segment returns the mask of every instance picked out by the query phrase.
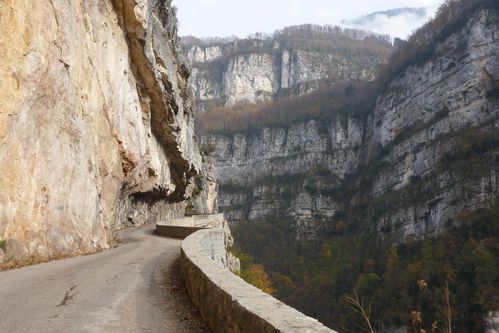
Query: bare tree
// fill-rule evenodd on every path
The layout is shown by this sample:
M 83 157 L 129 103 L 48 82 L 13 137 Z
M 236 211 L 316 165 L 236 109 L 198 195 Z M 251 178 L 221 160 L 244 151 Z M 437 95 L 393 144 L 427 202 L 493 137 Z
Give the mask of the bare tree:
M 446 279 L 445 289 L 446 309 L 446 314 L 445 333 L 452 333 L 452 311 L 450 301 L 450 296 L 448 282 Z

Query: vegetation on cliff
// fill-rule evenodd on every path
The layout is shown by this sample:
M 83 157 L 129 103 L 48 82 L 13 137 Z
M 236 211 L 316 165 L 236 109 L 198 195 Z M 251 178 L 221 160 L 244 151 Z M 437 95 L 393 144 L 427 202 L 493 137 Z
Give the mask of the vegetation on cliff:
M 452 326 L 459 332 L 483 332 L 483 314 L 499 309 L 499 207 L 497 202 L 493 208 L 474 211 L 465 211 L 460 214 L 462 225 L 458 227 L 450 227 L 438 238 L 423 240 L 408 238 L 404 243 L 396 244 L 379 240 L 375 234 L 347 234 L 333 236 L 319 241 L 297 241 L 286 219 L 267 217 L 265 221 L 240 223 L 234 228 L 234 235 L 242 251 L 251 255 L 267 269 L 276 291 L 276 296 L 285 302 L 299 309 L 341 332 L 357 332 L 360 319 L 349 309 L 347 298 L 356 291 L 371 308 L 374 327 L 412 327 L 412 311 L 420 312 L 422 317 L 421 328 L 432 333 L 432 325 L 436 324 L 440 333 L 447 319 L 445 291 L 448 284 L 452 314 Z M 416 283 L 422 280 L 427 281 L 428 287 L 422 293 Z
M 274 101 L 255 104 L 248 103 L 235 105 L 231 107 L 215 108 L 205 113 L 199 113 L 195 115 L 196 119 L 197 132 L 201 135 L 210 134 L 220 134 L 229 135 L 237 133 L 250 133 L 258 129 L 275 126 L 287 126 L 312 119 L 327 120 L 338 119 L 345 120 L 352 118 L 359 120 L 364 120 L 369 110 L 372 110 L 375 104 L 375 94 L 372 88 L 372 83 L 363 81 L 336 82 L 332 87 L 324 86 L 316 91 L 300 97 L 286 97 L 278 98 Z
M 285 49 L 324 53 L 332 53 L 347 57 L 355 57 L 366 56 L 385 58 L 391 50 L 390 40 L 389 36 L 379 35 L 373 33 L 355 29 L 342 28 L 338 26 L 323 26 L 308 24 L 293 26 L 276 31 L 272 34 L 267 34 L 257 33 L 246 38 L 240 39 L 236 37 L 228 38 L 213 38 L 201 39 L 190 36 L 182 37 L 182 43 L 185 50 L 195 45 L 202 47 L 211 47 L 216 46 L 227 49 L 222 58 L 216 58 L 217 62 L 239 54 L 258 53 L 263 52 L 272 54 L 280 52 Z

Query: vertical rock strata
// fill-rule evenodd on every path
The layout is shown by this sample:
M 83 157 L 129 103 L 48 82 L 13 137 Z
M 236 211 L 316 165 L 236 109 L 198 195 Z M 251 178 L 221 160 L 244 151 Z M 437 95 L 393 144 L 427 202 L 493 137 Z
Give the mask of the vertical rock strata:
M 89 252 L 108 247 L 112 239 L 112 231 L 127 224 L 141 224 L 170 216 L 175 217 L 183 214 L 185 198 L 190 195 L 189 180 L 199 172 L 202 163 L 194 134 L 190 92 L 186 84 L 189 74 L 183 62 L 176 33 L 176 21 L 169 1 L 143 0 L 101 0 L 79 1 L 47 0 L 8 0 L 0 2 L 0 102 L 0 223 L 0 240 L 5 241 L 7 259 L 25 259 L 31 256 L 45 257 L 76 252 Z

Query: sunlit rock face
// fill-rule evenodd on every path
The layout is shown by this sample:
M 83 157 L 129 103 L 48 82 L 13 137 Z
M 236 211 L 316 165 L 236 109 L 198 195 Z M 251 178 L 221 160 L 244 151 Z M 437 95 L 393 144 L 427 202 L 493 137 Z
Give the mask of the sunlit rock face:
M 0 100 L 2 105 L 0 115 L 0 239 L 6 241 L 7 260 L 53 256 L 72 253 L 89 252 L 108 247 L 112 240 L 112 231 L 127 224 L 140 224 L 183 214 L 189 181 L 201 168 L 201 158 L 194 136 L 190 89 L 187 84 L 189 74 L 182 58 L 176 31 L 176 21 L 169 1 L 90 0 L 81 2 L 56 0 L 5 0 L 0 5 Z

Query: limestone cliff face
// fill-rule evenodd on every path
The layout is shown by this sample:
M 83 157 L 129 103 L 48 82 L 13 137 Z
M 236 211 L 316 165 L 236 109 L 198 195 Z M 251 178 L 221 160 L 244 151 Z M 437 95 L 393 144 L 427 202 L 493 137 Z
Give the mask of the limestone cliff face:
M 206 42 L 187 38 L 183 41 L 185 53 L 193 68 L 192 80 L 199 111 L 205 111 L 214 106 L 233 105 L 242 102 L 254 102 L 271 100 L 277 94 L 287 94 L 300 95 L 318 88 L 320 82 L 350 79 L 363 80 L 373 80 L 378 64 L 386 60 L 391 48 L 385 37 L 354 30 L 343 30 L 337 27 L 332 28 L 311 26 L 289 27 L 271 37 L 217 42 Z
M 313 120 L 305 123 L 299 123 L 290 127 L 265 128 L 253 134 L 238 134 L 233 136 L 209 135 L 202 138 L 203 147 L 211 151 L 217 162 L 219 181 L 222 185 L 219 202 L 221 208 L 230 220 L 256 219 L 279 212 L 295 219 L 302 235 L 314 235 L 320 230 L 320 223 L 333 217 L 338 208 L 337 203 L 329 196 L 321 194 L 339 185 L 346 175 L 355 170 L 360 163 L 362 138 L 362 124 L 352 119 L 345 124 L 340 121 L 331 121 L 325 124 Z
M 474 15 L 464 27 L 439 44 L 432 57 L 419 64 L 411 66 L 395 79 L 378 98 L 376 107 L 364 124 L 354 121 L 331 121 L 327 124 L 312 121 L 285 128 L 265 128 L 256 133 L 221 136 L 209 135 L 202 139 L 204 145 L 211 146 L 218 161 L 221 184 L 220 205 L 229 212 L 232 220 L 255 219 L 278 212 L 295 219 L 300 235 L 313 235 L 323 228 L 334 228 L 337 222 L 345 220 L 348 212 L 371 225 L 381 235 L 401 240 L 410 234 L 420 237 L 438 233 L 448 224 L 458 223 L 460 213 L 487 207 L 499 196 L 498 136 L 499 122 L 499 57 L 499 16 L 494 10 L 482 10 Z
M 0 3 L 1 36 L 0 41 L 0 100 L 3 106 L 0 113 L 0 240 L 5 240 L 7 260 L 22 259 L 32 256 L 45 257 L 70 253 L 90 252 L 108 247 L 112 239 L 112 231 L 127 224 L 139 224 L 183 214 L 190 179 L 199 172 L 202 163 L 194 135 L 190 91 L 187 84 L 189 74 L 184 64 L 176 32 L 176 22 L 169 1 L 143 0 L 96 0 L 80 2 L 56 0 L 29 1 L 25 0 L 7 1 Z
M 211 156 L 203 155 L 203 161 L 201 173 L 197 175 L 193 184 L 194 186 L 192 196 L 188 201 L 186 213 L 199 215 L 212 214 L 218 213 L 218 195 L 219 189 L 217 172 L 216 167 L 216 159 Z
M 408 68 L 405 73 L 392 82 L 385 93 L 379 98 L 375 111 L 368 121 L 366 142 L 367 148 L 367 160 L 369 164 L 384 163 L 385 167 L 374 173 L 371 194 L 373 198 L 385 198 L 396 191 L 404 195 L 415 187 L 425 187 L 426 198 L 414 198 L 409 206 L 400 200 L 378 218 L 378 229 L 397 234 L 400 239 L 411 234 L 438 233 L 448 223 L 454 223 L 459 212 L 487 207 L 499 192 L 497 148 L 494 143 L 487 147 L 482 147 L 483 140 L 496 142 L 499 125 L 499 105 L 497 97 L 492 94 L 499 86 L 499 14 L 492 10 L 483 10 L 472 17 L 464 28 L 451 36 L 435 50 L 435 57 L 423 64 Z M 468 150 L 470 154 L 461 158 L 455 153 Z
M 202 137 L 202 145 L 212 150 L 217 158 L 217 165 L 220 181 L 224 183 L 231 182 L 253 182 L 262 177 L 277 176 L 306 173 L 312 166 L 319 166 L 328 170 L 337 177 L 342 178 L 351 170 L 359 164 L 359 150 L 362 138 L 362 125 L 353 119 L 344 125 L 337 121 L 332 121 L 327 124 L 321 124 L 314 120 L 304 123 L 299 123 L 290 127 L 284 127 L 264 128 L 256 133 L 248 134 L 239 134 L 229 137 L 221 135 L 210 135 Z

